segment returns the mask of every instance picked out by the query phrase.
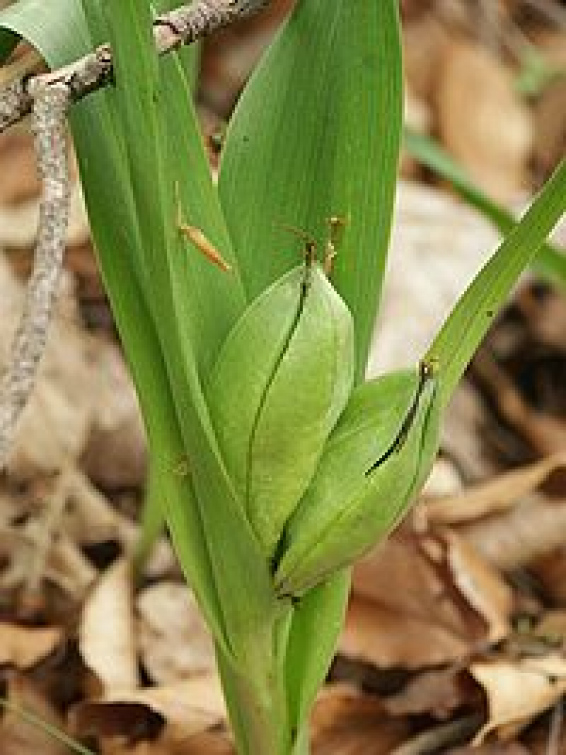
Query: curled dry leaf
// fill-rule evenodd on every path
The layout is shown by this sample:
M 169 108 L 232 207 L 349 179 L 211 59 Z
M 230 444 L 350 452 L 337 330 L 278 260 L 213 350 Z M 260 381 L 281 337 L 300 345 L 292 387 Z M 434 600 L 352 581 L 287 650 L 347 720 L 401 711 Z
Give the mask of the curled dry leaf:
M 471 383 L 464 379 L 456 389 L 444 418 L 442 433 L 442 448 L 457 465 L 463 479 L 470 481 L 477 481 L 485 479 L 500 471 L 486 451 L 485 423 L 486 419 L 485 406 L 477 390 Z
M 35 560 L 37 544 L 42 541 L 41 519 L 35 518 L 22 522 L 16 521 L 11 524 L 0 525 L 0 558 L 2 562 L 2 568 L 0 572 L 0 588 L 8 590 L 16 590 L 29 585 L 30 567 Z M 79 601 L 83 598 L 87 589 L 95 579 L 96 571 L 77 546 L 62 532 L 58 532 L 56 537 L 50 542 L 42 574 L 35 573 L 35 578 L 41 577 L 56 585 L 73 600 Z
M 486 515 L 504 511 L 516 505 L 519 500 L 539 487 L 554 471 L 566 467 L 566 452 L 562 451 L 547 457 L 531 465 L 525 466 L 500 475 L 494 479 L 468 488 L 453 495 L 428 500 L 418 511 L 431 524 L 455 524 L 473 520 Z
M 454 583 L 469 604 L 487 623 L 487 638 L 490 643 L 496 643 L 508 635 L 509 629 L 509 619 L 513 605 L 512 592 L 497 572 L 478 552 L 471 544 L 454 532 L 447 531 L 444 536 L 448 544 L 447 558 Z
M 179 683 L 109 694 L 102 701 L 89 701 L 78 704 L 72 711 L 72 726 L 74 731 L 96 735 L 104 738 L 120 736 L 131 737 L 133 732 L 155 734 L 155 727 L 164 724 L 162 737 L 169 742 L 184 741 L 189 737 L 212 728 L 226 721 L 226 710 L 219 681 L 216 674 L 203 674 Z
M 131 553 L 137 545 L 139 534 L 139 526 L 115 509 L 109 499 L 93 486 L 88 477 L 76 470 L 70 470 L 67 476 L 67 505 L 64 512 L 62 530 L 75 542 L 82 545 L 93 544 L 108 540 L 114 540 L 120 543 L 125 552 Z M 170 545 L 163 539 L 156 542 L 145 570 L 152 575 L 165 573 L 174 569 L 176 563 Z
M 0 205 L 0 244 L 1 248 L 18 249 L 27 249 L 33 247 L 37 232 L 39 217 L 39 198 L 33 198 L 10 207 Z M 78 246 L 85 243 L 89 238 L 88 223 L 81 190 L 79 183 L 74 183 L 71 189 L 69 224 L 67 232 L 67 243 L 72 246 Z
M 530 112 L 515 92 L 513 74 L 499 59 L 478 45 L 461 40 L 450 44 L 439 72 L 440 77 L 436 94 L 439 130 L 444 144 L 451 153 L 467 170 L 476 183 L 490 195 L 501 200 L 514 200 L 523 193 L 526 185 L 526 170 L 533 143 L 533 124 Z
M 561 547 L 566 540 L 566 505 L 551 503 L 543 497 L 532 495 L 528 500 L 501 516 L 469 524 L 460 530 L 465 537 L 487 561 L 500 570 L 511 570 L 529 563 L 534 559 Z
M 82 466 L 90 479 L 103 488 L 113 490 L 127 488 L 138 488 L 144 484 L 147 468 L 147 452 L 145 432 L 137 399 L 130 376 L 125 368 L 122 355 L 113 345 L 95 342 L 92 357 L 97 365 L 93 378 L 96 382 L 96 406 L 91 415 L 90 431 L 81 461 Z
M 33 146 L 33 140 L 27 129 L 20 126 L 3 132 L 0 136 L 0 159 L 2 163 L 3 175 L 0 190 L 0 207 L 15 205 L 38 196 L 40 192 L 40 187 L 37 174 L 36 161 Z
M 472 367 L 474 376 L 493 399 L 503 420 L 513 428 L 534 450 L 537 455 L 545 455 L 563 451 L 566 447 L 566 426 L 562 418 L 537 409 L 529 405 L 510 376 L 486 350 L 481 350 L 476 354 Z
M 464 659 L 479 643 L 504 637 L 508 630 L 507 621 L 511 603 L 508 589 L 496 573 L 488 566 L 459 538 L 452 534 L 429 536 L 410 535 L 406 528 L 356 565 L 353 581 L 354 591 L 339 649 L 347 657 L 369 662 L 382 667 L 398 666 L 415 669 Z
M 500 735 L 513 734 L 532 721 L 535 717 L 558 701 L 566 691 L 566 658 L 557 654 L 550 654 L 544 657 L 528 658 L 516 661 L 501 660 L 491 663 L 476 663 L 469 668 L 470 672 L 484 689 L 488 698 L 489 719 L 476 738 L 477 743 L 481 742 L 490 731 L 498 730 Z
M 213 672 L 215 668 L 215 655 L 212 640 L 199 611 L 193 595 L 187 586 L 163 581 L 142 591 L 137 598 L 136 603 L 139 618 L 138 627 L 140 654 L 145 669 L 153 681 L 160 684 L 173 683 L 200 673 Z
M 48 656 L 59 646 L 63 639 L 63 633 L 61 629 L 56 627 L 30 628 L 6 623 L 0 623 L 0 665 L 11 665 L 21 669 L 26 669 L 31 667 Z
M 69 459 L 76 458 L 84 445 L 87 431 L 87 417 L 83 398 L 86 390 L 88 396 L 89 375 L 83 360 L 84 345 L 74 321 L 68 298 L 61 297 L 58 307 L 58 314 L 51 330 L 49 341 L 40 369 L 37 383 L 29 403 L 22 415 L 11 454 L 9 468 L 12 475 L 24 480 L 32 479 L 39 473 L 51 473 L 65 466 Z M 0 367 L 4 367 L 8 358 L 7 347 L 10 343 L 21 313 L 23 304 L 23 287 L 13 276 L 4 259 L 0 257 L 0 343 L 2 347 L 0 358 Z
M 364 694 L 346 685 L 339 684 L 324 688 L 315 704 L 311 721 L 311 735 L 313 755 L 388 755 L 407 736 L 407 727 L 401 720 L 390 718 L 379 700 Z
M 189 737 L 178 742 L 172 741 L 165 737 L 161 737 L 155 741 L 144 741 L 134 744 L 116 739 L 102 742 L 101 755 L 204 755 L 236 755 L 231 739 L 225 732 L 203 732 Z
M 432 116 L 428 104 L 414 93 L 409 83 L 405 82 L 404 109 L 405 125 L 418 133 L 428 134 L 431 129 Z M 400 175 L 406 178 L 414 178 L 418 173 L 418 163 L 410 156 L 406 150 L 402 148 L 401 154 L 400 171 Z
M 412 677 L 401 692 L 387 697 L 383 700 L 384 707 L 392 716 L 415 715 L 431 715 L 439 719 L 445 719 L 464 704 L 469 704 L 471 697 L 464 673 L 456 667 L 448 667 L 426 670 Z
M 138 486 L 143 482 L 146 460 L 145 439 L 133 388 L 122 358 L 116 346 L 94 338 L 79 325 L 75 303 L 68 293 L 60 299 L 33 395 L 21 418 L 10 458 L 9 471 L 14 478 L 26 481 L 36 478 L 38 474 L 53 474 L 84 454 L 86 466 L 100 481 L 117 487 Z M 0 369 L 7 363 L 7 350 L 20 315 L 23 302 L 23 285 L 16 280 L 4 258 L 0 257 Z M 93 451 L 88 449 L 92 437 Z
M 566 605 L 566 550 L 562 545 L 558 550 L 550 551 L 529 564 L 529 568 L 533 573 L 541 586 L 545 594 L 554 605 Z
M 448 755 L 534 755 L 531 751 L 518 742 L 510 743 L 487 743 L 480 745 L 477 744 L 463 747 L 451 748 Z
M 556 46 L 556 50 L 561 53 L 563 59 L 553 62 L 563 72 L 547 85 L 536 101 L 534 110 L 535 124 L 534 162 L 540 176 L 546 176 L 560 160 L 564 155 L 566 148 L 566 80 L 563 75 L 566 68 L 566 56 L 563 51 L 566 47 L 566 34 L 562 33 L 554 38 L 553 42 Z
M 135 643 L 132 591 L 132 573 L 131 564 L 125 559 L 120 559 L 103 573 L 84 606 L 79 631 L 79 650 L 86 664 L 96 675 L 102 685 L 104 697 L 119 691 L 136 689 L 139 684 Z
M 16 676 L 11 678 L 8 686 L 7 699 L 14 708 L 5 712 L 0 722 L 0 752 L 4 755 L 29 755 L 33 753 L 44 755 L 68 755 L 69 751 L 65 745 L 36 726 L 31 725 L 16 711 L 17 707 L 27 710 L 48 724 L 64 730 L 64 723 L 54 708 L 42 693 L 34 687 L 29 680 L 21 676 Z
M 438 456 L 435 461 L 428 479 L 425 484 L 420 496 L 423 499 L 434 498 L 451 495 L 455 495 L 461 492 L 463 485 L 461 477 L 454 463 L 451 459 L 442 456 Z M 421 514 L 424 506 L 419 506 L 415 513 Z
M 449 32 L 434 14 L 426 13 L 420 17 L 403 25 L 403 55 L 406 74 L 408 82 L 416 95 L 425 101 L 430 102 L 437 87 L 439 72 L 443 63 L 444 52 L 450 40 Z M 420 10 L 423 6 L 423 0 L 419 0 L 417 4 Z

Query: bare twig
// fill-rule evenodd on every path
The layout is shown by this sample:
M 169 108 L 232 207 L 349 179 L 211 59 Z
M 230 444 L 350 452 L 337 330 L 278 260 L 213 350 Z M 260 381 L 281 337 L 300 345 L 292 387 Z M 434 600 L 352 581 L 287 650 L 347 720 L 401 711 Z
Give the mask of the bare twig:
M 112 52 L 106 44 L 81 59 L 61 69 L 25 80 L 21 79 L 0 90 L 0 133 L 32 111 L 32 124 L 42 188 L 39 226 L 32 271 L 27 290 L 23 313 L 12 345 L 9 364 L 0 382 L 0 470 L 4 467 L 17 420 L 33 388 L 37 367 L 44 350 L 58 280 L 62 264 L 69 211 L 69 187 L 65 131 L 66 113 L 70 105 L 112 81 L 113 73 Z M 258 11 L 268 4 L 271 0 L 197 0 L 192 5 L 180 7 L 155 19 L 153 26 L 155 45 L 159 54 L 164 54 L 209 34 L 219 28 Z
M 257 12 L 269 4 L 270 0 L 199 0 L 191 5 L 181 7 L 156 17 L 153 24 L 153 34 L 157 52 L 162 55 L 210 34 L 220 28 Z M 62 84 L 68 88 L 71 103 L 77 102 L 92 92 L 105 86 L 112 81 L 113 73 L 112 54 L 109 45 L 102 45 L 93 52 L 67 66 L 52 72 L 35 77 L 32 81 L 39 79 L 47 86 Z M 22 118 L 31 111 L 33 99 L 24 81 L 16 81 L 0 91 L 0 132 Z
M 39 80 L 28 90 L 33 98 L 32 127 L 43 193 L 40 209 L 40 221 L 32 271 L 26 294 L 23 313 L 12 344 L 10 360 L 0 385 L 0 468 L 4 466 L 17 420 L 32 390 L 38 364 L 44 350 L 52 308 L 63 257 L 69 209 L 69 198 L 65 120 L 70 93 L 65 85 L 46 86 Z
M 476 732 L 482 721 L 482 717 L 476 713 L 471 715 L 445 723 L 414 736 L 414 737 L 392 751 L 391 755 L 429 755 L 433 753 L 445 752 L 450 746 L 462 743 L 467 740 Z
M 523 5 L 527 6 L 536 12 L 541 16 L 546 17 L 548 21 L 562 27 L 566 27 L 566 10 L 553 0 L 522 0 Z

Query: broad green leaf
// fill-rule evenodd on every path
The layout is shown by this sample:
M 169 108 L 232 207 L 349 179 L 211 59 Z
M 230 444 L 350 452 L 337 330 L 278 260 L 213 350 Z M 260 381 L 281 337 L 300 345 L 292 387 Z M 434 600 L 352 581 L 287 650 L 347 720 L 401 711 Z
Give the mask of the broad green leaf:
M 176 224 L 175 192 L 178 152 L 171 149 L 169 126 L 172 116 L 165 108 L 156 56 L 150 32 L 149 7 L 132 0 L 117 4 L 106 1 L 114 57 L 115 87 L 110 96 L 115 98 L 116 113 L 123 131 L 140 231 L 140 257 L 146 301 L 152 312 L 161 347 L 201 516 L 205 541 L 220 603 L 227 644 L 237 662 L 252 663 L 262 636 L 269 637 L 275 605 L 267 563 L 240 507 L 221 459 L 203 395 L 199 374 L 198 349 L 203 342 L 190 329 L 196 326 L 191 305 L 198 288 L 197 266 L 187 260 Z M 216 304 L 216 323 L 209 322 L 208 335 L 214 337 L 212 326 L 230 319 L 234 295 L 211 287 L 207 290 L 209 311 Z M 174 538 L 184 538 L 180 501 L 167 507 Z M 145 126 L 142 136 L 135 133 L 140 121 Z M 200 324 L 206 332 L 207 320 Z M 219 280 L 223 273 L 214 271 Z
M 79 0 L 50 0 L 49 5 L 43 0 L 20 0 L 0 12 L 0 25 L 2 29 L 2 42 L 7 36 L 23 37 L 38 49 L 52 67 L 59 67 L 73 61 L 90 50 L 90 37 L 88 33 L 82 8 Z M 0 52 L 4 58 L 10 50 L 3 43 Z
M 480 212 L 505 236 L 516 226 L 517 221 L 509 211 L 492 200 L 475 185 L 460 166 L 432 139 L 406 128 L 404 134 L 404 142 L 407 149 L 414 158 L 446 180 L 450 182 L 463 199 Z M 566 254 L 545 241 L 531 264 L 531 268 L 562 289 L 566 288 Z
M 542 189 L 520 221 L 515 226 L 461 297 L 428 350 L 427 360 L 437 363 L 437 368 L 441 377 L 441 401 L 447 403 L 468 364 L 522 271 L 534 258 L 543 243 L 566 210 L 566 161 L 563 161 Z
M 357 377 L 363 376 L 379 296 L 389 236 L 394 195 L 401 124 L 401 64 L 396 0 L 299 0 L 296 9 L 249 82 L 229 126 L 219 179 L 220 195 L 248 298 L 254 298 L 271 282 L 297 263 L 298 246 L 277 224 L 292 224 L 325 244 L 328 218 L 341 216 L 346 223 L 331 279 L 351 310 L 355 320 Z

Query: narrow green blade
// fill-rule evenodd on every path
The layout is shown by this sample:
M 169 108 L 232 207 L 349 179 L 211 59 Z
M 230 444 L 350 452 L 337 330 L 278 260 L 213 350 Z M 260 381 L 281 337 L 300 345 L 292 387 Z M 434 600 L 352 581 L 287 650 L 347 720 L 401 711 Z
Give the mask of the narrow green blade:
M 152 312 L 161 347 L 201 517 L 205 543 L 221 607 L 226 643 L 234 659 L 252 659 L 254 651 L 249 638 L 258 639 L 257 627 L 264 627 L 267 638 L 275 610 L 275 602 L 267 563 L 238 502 L 222 461 L 203 394 L 199 371 L 203 342 L 199 328 L 212 339 L 220 333 L 220 322 L 228 326 L 237 304 L 237 276 L 231 282 L 232 288 L 208 287 L 202 300 L 198 295 L 207 279 L 184 249 L 176 224 L 175 185 L 179 183 L 177 144 L 183 144 L 182 140 L 174 138 L 174 130 L 182 134 L 183 126 L 175 117 L 179 110 L 165 108 L 162 82 L 150 33 L 149 8 L 136 0 L 126 0 L 119 4 L 106 0 L 114 56 L 116 112 L 123 131 L 141 237 L 138 251 L 147 303 Z M 191 533 L 185 534 L 185 518 L 181 500 L 167 507 L 173 537 L 180 547 Z M 197 304 L 201 304 L 202 323 L 196 320 Z M 215 278 L 209 281 L 223 280 L 223 273 L 214 269 Z M 211 269 L 207 260 L 197 259 L 197 263 Z M 189 94 L 178 86 L 177 97 Z M 139 133 L 139 123 L 144 123 L 143 134 Z
M 508 234 L 516 225 L 516 220 L 510 212 L 492 200 L 477 187 L 458 164 L 443 150 L 441 146 L 428 136 L 422 135 L 410 129 L 404 129 L 404 145 L 414 158 L 449 182 L 466 202 L 475 208 L 498 228 L 502 235 Z M 566 288 L 566 254 L 545 241 L 531 264 L 531 268 L 546 279 L 564 289 Z
M 309 591 L 295 609 L 288 645 L 286 660 L 287 683 L 289 700 L 289 713 L 292 725 L 298 730 L 302 728 L 318 691 L 328 672 L 343 624 L 350 585 L 350 569 L 340 571 L 326 582 Z
M 440 400 L 446 404 L 498 311 L 503 305 L 511 289 L 524 269 L 533 259 L 553 228 L 566 210 L 566 161 L 563 161 L 548 181 L 523 217 L 505 239 L 462 296 L 442 327 L 428 351 L 427 359 L 437 362 L 440 381 Z

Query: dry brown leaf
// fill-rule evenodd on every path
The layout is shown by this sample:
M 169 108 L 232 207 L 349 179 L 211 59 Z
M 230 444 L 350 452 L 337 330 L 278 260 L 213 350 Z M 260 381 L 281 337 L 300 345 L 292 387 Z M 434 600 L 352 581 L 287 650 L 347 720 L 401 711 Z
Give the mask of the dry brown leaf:
M 63 294 L 58 301 L 57 316 L 52 324 L 45 355 L 40 366 L 37 382 L 29 403 L 22 415 L 9 463 L 10 474 L 20 479 L 27 480 L 35 478 L 40 473 L 51 474 L 68 465 L 69 459 L 76 458 L 83 448 L 88 428 L 88 419 L 84 396 L 89 394 L 90 372 L 84 364 L 84 339 L 75 323 L 75 307 L 69 297 Z M 13 276 L 4 258 L 0 258 L 0 367 L 5 366 L 12 337 L 20 317 L 23 300 L 23 287 Z
M 446 755 L 532 755 L 529 749 L 517 742 L 511 743 L 486 743 L 486 744 L 454 748 L 450 749 Z
M 82 601 L 97 575 L 97 571 L 83 553 L 76 542 L 71 541 L 64 533 L 60 532 L 51 546 L 46 565 L 45 577 L 54 584 L 61 588 L 61 590 L 74 600 Z
M 404 100 L 404 122 L 406 126 L 419 133 L 427 135 L 430 131 L 432 123 L 432 116 L 428 104 L 414 93 L 409 83 L 405 81 Z M 417 176 L 419 171 L 419 166 L 417 162 L 403 147 L 401 151 L 400 171 L 400 175 L 406 178 L 413 178 Z
M 461 492 L 463 485 L 461 477 L 453 461 L 443 456 L 438 456 L 435 460 L 430 474 L 420 495 L 420 499 L 428 500 L 430 498 L 436 500 L 437 497 L 453 496 Z M 424 506 L 419 506 L 415 512 L 420 515 Z
M 501 570 L 508 571 L 529 563 L 535 559 L 560 547 L 566 542 L 566 505 L 552 503 L 543 497 L 532 494 L 529 499 L 500 516 L 468 524 L 460 528 L 460 532 L 489 563 Z
M 36 628 L 19 626 L 14 624 L 0 623 L 0 665 L 9 664 L 21 669 L 27 669 L 48 656 L 59 646 L 63 639 L 63 633 L 61 629 L 56 627 L 50 627 Z
M 441 435 L 442 449 L 456 464 L 463 479 L 470 482 L 484 480 L 501 471 L 494 462 L 486 452 L 486 440 L 485 431 L 486 415 L 485 406 L 477 390 L 465 378 L 458 386 L 446 411 L 442 425 Z
M 464 704 L 469 704 L 472 697 L 464 676 L 461 671 L 453 667 L 447 667 L 421 672 L 414 676 L 405 686 L 401 692 L 384 698 L 383 705 L 392 716 L 415 715 L 432 715 L 437 718 L 444 719 Z
M 94 487 L 88 478 L 75 469 L 69 473 L 67 479 L 67 487 L 68 501 L 63 516 L 62 530 L 72 539 L 81 545 L 97 543 L 108 540 L 118 541 L 125 552 L 132 553 L 138 543 L 139 535 L 139 526 L 115 509 L 110 500 Z M 156 543 L 146 566 L 147 573 L 152 575 L 161 574 L 173 570 L 176 562 L 171 547 L 163 538 Z
M 473 364 L 473 373 L 480 381 L 482 386 L 491 396 L 495 402 L 502 418 L 520 435 L 529 443 L 538 455 L 544 456 L 550 454 L 563 452 L 566 447 L 566 424 L 561 417 L 554 416 L 546 412 L 540 411 L 530 406 L 519 392 L 516 384 L 506 372 L 486 350 L 481 350 L 476 354 Z
M 0 247 L 5 248 L 27 249 L 33 247 L 39 222 L 39 197 L 9 207 L 0 205 Z M 77 246 L 86 242 L 90 236 L 81 188 L 76 181 L 71 187 L 69 224 L 67 234 L 67 243 L 71 246 Z
M 73 731 L 92 734 L 105 738 L 119 736 L 135 739 L 142 733 L 149 735 L 163 722 L 165 726 L 163 737 L 168 741 L 183 741 L 193 735 L 217 726 L 226 720 L 226 710 L 219 681 L 215 674 L 203 674 L 175 684 L 153 687 L 106 695 L 103 700 L 89 701 L 78 704 L 72 711 Z
M 0 575 L 0 585 L 3 589 L 12 590 L 27 589 L 29 585 L 30 568 L 35 561 L 37 544 L 42 541 L 43 535 L 40 516 L 23 522 L 16 521 L 10 525 L 0 525 L 0 555 L 3 565 Z M 43 566 L 43 573 L 39 575 L 58 587 L 74 601 L 81 600 L 96 577 L 96 571 L 75 543 L 71 542 L 64 533 L 58 532 L 49 544 L 46 560 Z
M 142 483 L 145 470 L 145 439 L 133 388 L 121 355 L 115 345 L 93 337 L 79 323 L 74 300 L 69 294 L 69 282 L 66 278 L 55 318 L 34 391 L 21 419 L 11 456 L 9 469 L 12 477 L 24 481 L 33 480 L 40 474 L 50 475 L 77 460 L 86 452 L 85 462 L 103 482 L 110 482 L 120 488 Z M 20 316 L 23 300 L 23 285 L 15 279 L 4 258 L 0 258 L 0 368 L 6 364 L 10 342 Z M 90 452 L 88 445 L 91 437 L 94 445 Z M 92 459 L 96 450 L 98 459 Z
M 68 755 L 68 748 L 55 738 L 28 722 L 15 709 L 6 711 L 0 721 L 0 752 L 5 755 Z M 10 704 L 26 710 L 51 725 L 64 730 L 63 722 L 45 696 L 35 689 L 29 680 L 18 676 L 10 680 L 7 697 Z
M 215 655 L 212 640 L 200 613 L 193 594 L 186 585 L 163 581 L 142 591 L 137 598 L 136 604 L 139 617 L 138 628 L 138 639 L 141 657 L 144 667 L 153 681 L 159 684 L 173 683 L 200 673 L 215 671 Z
M 550 646 L 554 648 L 558 645 L 562 648 L 566 648 L 566 611 L 562 610 L 547 611 L 540 620 L 533 631 L 535 637 L 547 644 L 547 648 Z
M 313 755 L 388 755 L 406 737 L 407 729 L 403 722 L 389 717 L 380 701 L 376 698 L 365 695 L 350 687 L 341 684 L 326 687 L 315 704 L 311 722 L 311 735 Z
M 449 34 L 445 27 L 433 14 L 426 13 L 417 19 L 403 25 L 403 55 L 405 72 L 408 81 L 417 96 L 427 102 L 431 102 L 438 82 L 438 78 L 444 55 L 444 51 L 449 42 Z M 419 9 L 423 7 L 423 0 L 418 0 Z
M 558 452 L 535 463 L 500 475 L 492 480 L 476 485 L 454 495 L 427 500 L 426 505 L 419 507 L 419 514 L 430 523 L 441 524 L 454 524 L 472 520 L 511 508 L 523 497 L 537 488 L 555 471 L 566 467 L 566 452 Z
M 109 740 L 102 742 L 101 755 L 235 755 L 235 751 L 230 739 L 224 732 L 203 732 L 189 737 L 179 742 L 171 741 L 165 736 L 160 738 L 153 742 L 143 741 L 135 745 L 117 740 Z
M 490 731 L 497 730 L 501 736 L 515 733 L 529 723 L 538 715 L 553 705 L 566 691 L 566 658 L 556 654 L 550 654 L 544 657 L 527 658 L 515 661 L 501 660 L 491 663 L 476 663 L 470 666 L 470 672 L 486 692 L 488 701 L 489 719 L 476 738 L 477 743 L 481 742 Z
M 529 569 L 538 581 L 545 595 L 552 604 L 557 605 L 566 605 L 566 548 L 562 545 L 559 549 L 547 552 L 542 556 L 529 563 Z
M 536 103 L 535 112 L 535 129 L 534 162 L 540 176 L 545 177 L 552 171 L 566 152 L 566 78 L 560 77 L 544 91 Z M 563 38 L 563 43 L 566 48 L 566 39 Z
M 130 376 L 125 367 L 122 354 L 113 345 L 102 343 L 94 348 L 93 358 L 96 364 L 95 379 L 96 408 L 93 412 L 89 435 L 81 462 L 89 478 L 104 489 L 140 488 L 144 483 L 147 469 L 147 450 L 145 432 L 137 399 Z
M 508 620 L 513 606 L 513 596 L 511 590 L 501 578 L 497 571 L 483 558 L 473 546 L 454 532 L 447 531 L 444 536 L 448 544 L 447 557 L 454 583 L 470 605 L 486 622 L 488 627 L 487 638 L 490 643 L 496 643 L 506 637 L 510 629 Z
M 339 652 L 348 658 L 373 664 L 378 667 L 385 668 L 399 666 L 409 669 L 419 669 L 425 666 L 432 666 L 463 658 L 468 655 L 472 641 L 464 636 L 459 636 L 448 628 L 438 624 L 433 617 L 409 616 L 355 595 L 350 602 L 345 624 L 339 643 Z
M 125 559 L 120 559 L 104 572 L 84 605 L 79 630 L 79 650 L 87 666 L 96 674 L 102 685 L 105 696 L 124 690 L 130 691 L 138 687 L 139 683 L 135 642 L 132 590 L 132 573 L 131 564 Z
M 2 181 L 0 187 L 0 206 L 15 205 L 19 203 L 38 196 L 40 192 L 40 187 L 38 178 L 32 137 L 27 128 L 20 126 L 2 132 L 0 139 L 0 158 L 2 166 Z
M 339 651 L 348 657 L 369 662 L 382 667 L 400 666 L 414 669 L 463 659 L 480 643 L 504 637 L 508 631 L 507 618 L 510 608 L 510 594 L 501 579 L 460 539 L 449 533 L 443 537 L 409 535 L 406 528 L 356 565 L 353 581 L 354 590 Z
M 440 70 L 436 98 L 438 113 L 438 123 L 442 141 L 450 152 L 462 165 L 478 185 L 491 196 L 501 200 L 515 200 L 525 189 L 527 163 L 531 152 L 533 139 L 533 126 L 530 112 L 515 92 L 513 74 L 498 58 L 476 44 L 461 40 L 450 44 Z

